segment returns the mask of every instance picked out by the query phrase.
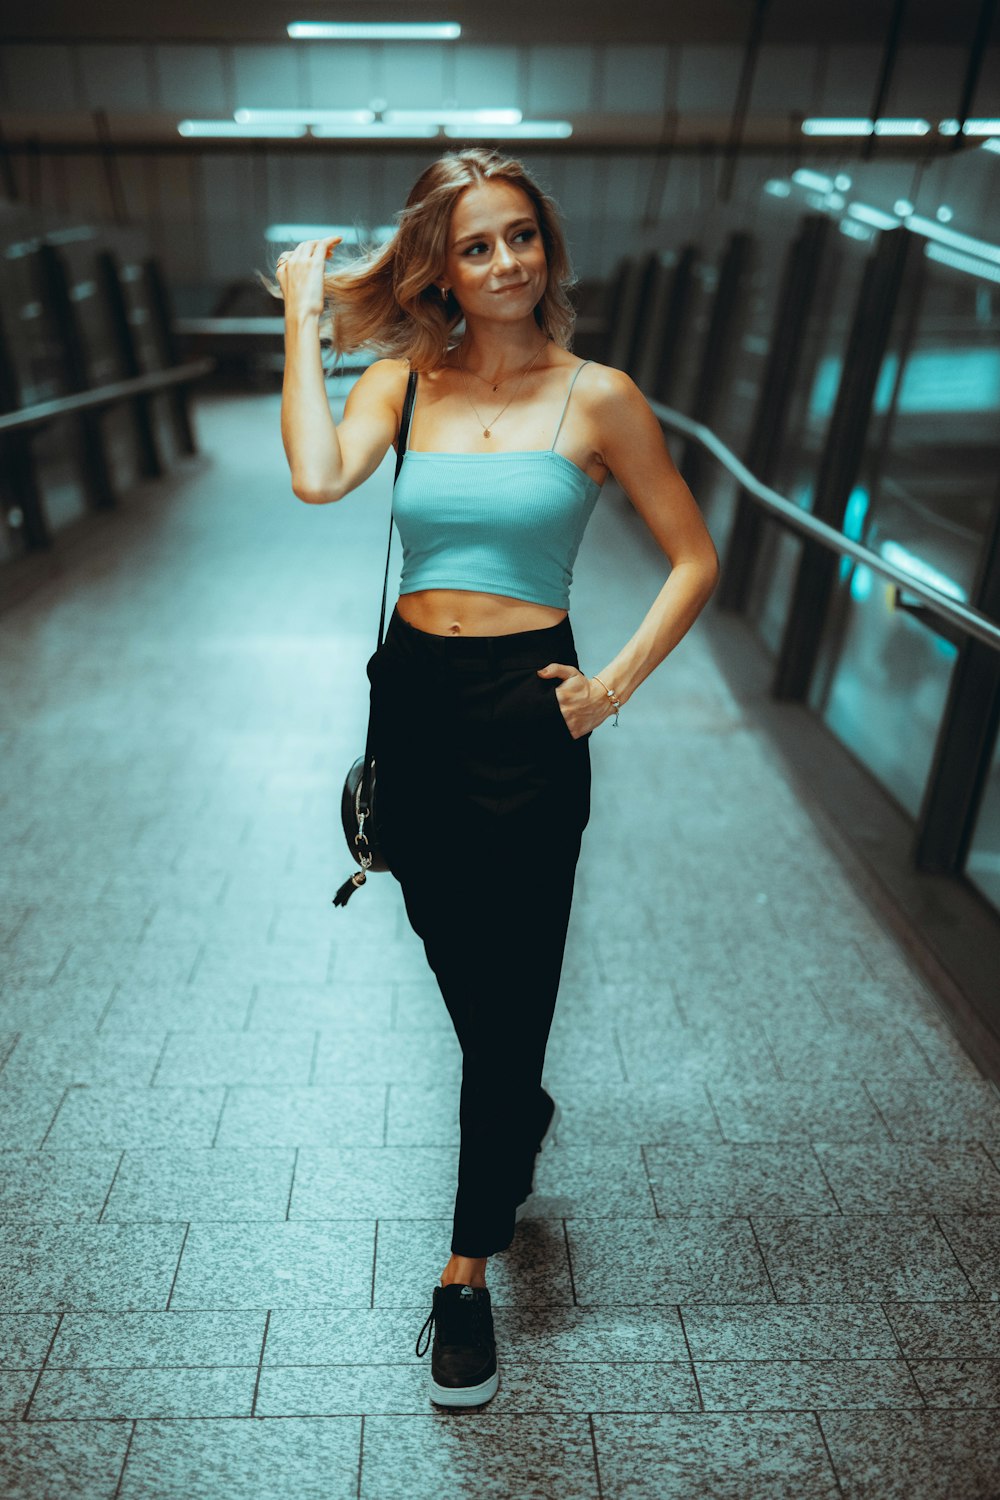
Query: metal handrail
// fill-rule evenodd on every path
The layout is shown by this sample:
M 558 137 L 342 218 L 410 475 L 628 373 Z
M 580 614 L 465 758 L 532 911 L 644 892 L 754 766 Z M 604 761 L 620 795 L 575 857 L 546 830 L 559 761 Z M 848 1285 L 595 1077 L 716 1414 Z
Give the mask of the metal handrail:
M 921 599 L 932 613 L 993 649 L 1000 652 L 1000 627 L 979 611 L 958 602 L 918 579 L 799 507 L 759 480 L 723 442 L 706 426 L 657 401 L 649 401 L 650 407 L 664 427 L 698 443 L 712 454 L 733 476 L 758 504 L 776 520 L 828 549 L 850 557 L 893 582 L 900 589 Z
M 134 377 L 123 379 L 92 390 L 71 394 L 31 405 L 0 416 L 0 432 L 23 430 L 55 418 L 116 403 L 134 396 L 153 393 L 174 385 L 190 383 L 211 372 L 216 362 L 210 358 L 203 358 L 189 363 Z

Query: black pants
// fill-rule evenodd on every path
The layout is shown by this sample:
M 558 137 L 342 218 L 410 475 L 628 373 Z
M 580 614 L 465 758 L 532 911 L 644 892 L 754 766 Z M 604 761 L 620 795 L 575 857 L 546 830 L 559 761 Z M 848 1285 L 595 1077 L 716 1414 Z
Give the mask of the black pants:
M 418 630 L 393 611 L 382 647 L 368 662 L 373 718 L 379 836 L 393 874 L 401 885 L 409 921 L 422 941 L 462 1048 L 461 1145 L 451 1250 L 478 1258 L 507 1248 L 514 1235 L 514 1208 L 526 1194 L 545 1115 L 541 1075 L 560 977 L 581 836 L 590 816 L 590 735 L 573 739 L 555 695 L 559 679 L 538 678 L 536 669 L 552 663 L 579 664 L 568 617 L 553 627 L 490 637 L 434 635 Z

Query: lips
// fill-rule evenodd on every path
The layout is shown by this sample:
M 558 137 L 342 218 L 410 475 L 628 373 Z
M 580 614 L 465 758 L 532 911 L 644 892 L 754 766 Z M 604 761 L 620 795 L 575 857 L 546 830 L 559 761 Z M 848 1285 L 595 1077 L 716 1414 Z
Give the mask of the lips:
M 505 287 L 494 289 L 494 294 L 501 294 L 522 288 L 528 285 L 526 281 Z

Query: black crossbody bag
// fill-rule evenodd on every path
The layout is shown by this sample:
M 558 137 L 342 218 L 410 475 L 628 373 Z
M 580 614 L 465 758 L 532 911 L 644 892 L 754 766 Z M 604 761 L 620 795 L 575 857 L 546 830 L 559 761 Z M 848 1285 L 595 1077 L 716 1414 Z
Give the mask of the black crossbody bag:
M 346 777 L 341 798 L 341 813 L 344 832 L 349 849 L 359 867 L 337 891 L 333 901 L 333 906 L 345 906 L 353 892 L 365 883 L 368 871 L 386 871 L 389 867 L 379 844 L 379 827 L 377 814 L 375 760 L 372 743 L 372 717 L 370 711 L 364 754 L 354 761 Z M 398 479 L 406 449 L 418 374 L 410 372 L 401 416 L 393 488 Z M 390 504 L 389 539 L 379 625 L 377 650 L 381 648 L 384 633 L 393 524 Z

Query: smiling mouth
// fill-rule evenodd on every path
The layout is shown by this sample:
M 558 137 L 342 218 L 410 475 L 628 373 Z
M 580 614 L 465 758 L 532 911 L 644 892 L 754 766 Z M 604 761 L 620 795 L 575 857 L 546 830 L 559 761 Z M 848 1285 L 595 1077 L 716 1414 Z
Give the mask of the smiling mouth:
M 505 287 L 494 289 L 494 294 L 500 294 L 520 289 L 527 285 L 527 282 L 522 282 Z

